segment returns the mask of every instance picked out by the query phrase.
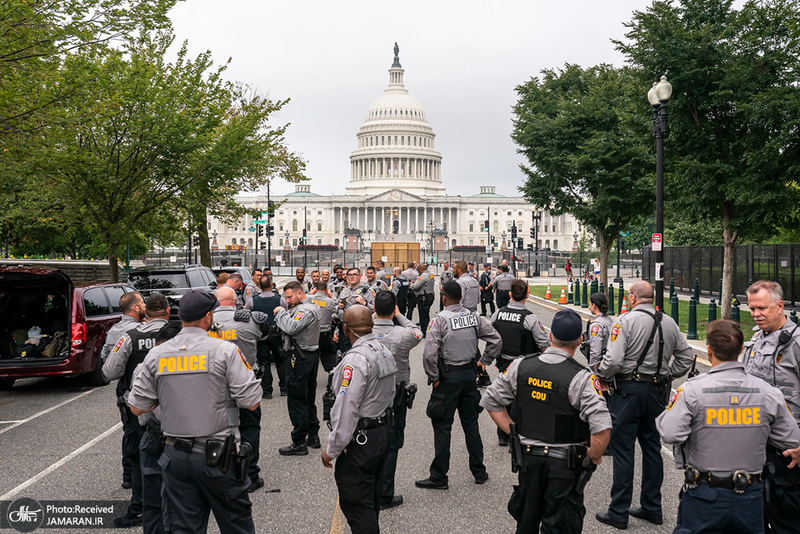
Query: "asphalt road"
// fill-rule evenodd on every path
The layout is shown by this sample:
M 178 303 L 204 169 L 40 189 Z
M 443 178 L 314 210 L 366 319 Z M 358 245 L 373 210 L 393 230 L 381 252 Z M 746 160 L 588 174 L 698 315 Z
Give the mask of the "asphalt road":
M 129 498 L 130 492 L 121 488 L 120 444 L 122 433 L 112 385 L 89 389 L 78 379 L 27 379 L 18 381 L 12 390 L 0 393 L 0 501 L 26 496 L 39 500 L 121 500 Z M 412 378 L 420 387 L 414 408 L 409 414 L 405 445 L 400 454 L 396 487 L 406 504 L 380 514 L 383 533 L 474 532 L 513 532 L 515 525 L 505 508 L 516 477 L 511 472 L 507 449 L 498 447 L 494 424 L 485 412 L 480 422 L 485 451 L 485 461 L 490 478 L 485 485 L 476 485 L 469 471 L 462 432 L 458 423 L 454 424 L 449 491 L 418 490 L 413 481 L 427 477 L 433 452 L 431 424 L 424 411 L 430 391 L 421 364 L 423 343 L 412 352 Z M 254 517 L 258 533 L 333 533 L 350 532 L 338 507 L 333 471 L 323 467 L 317 450 L 304 457 L 281 457 L 276 450 L 290 441 L 290 425 L 284 396 L 262 401 L 261 469 L 267 485 L 252 496 Z M 674 526 L 682 474 L 675 470 L 671 452 L 664 447 L 665 479 L 663 487 L 664 526 L 657 527 L 631 517 L 629 532 L 671 532 Z M 593 519 L 595 512 L 605 510 L 609 501 L 612 461 L 607 457 L 587 487 L 584 531 L 598 533 L 617 532 Z M 528 305 L 549 326 L 554 312 L 529 302 Z M 324 391 L 326 377 L 321 370 L 318 382 L 318 396 Z M 639 473 L 634 487 L 634 505 L 638 504 Z M 329 431 L 323 426 L 321 437 L 324 445 Z M 212 519 L 210 531 L 218 531 Z M 496 376 L 496 367 L 489 374 Z

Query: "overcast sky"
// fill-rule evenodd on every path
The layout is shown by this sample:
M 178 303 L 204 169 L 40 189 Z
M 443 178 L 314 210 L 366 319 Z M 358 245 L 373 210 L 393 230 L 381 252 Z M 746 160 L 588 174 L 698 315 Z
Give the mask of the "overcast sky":
M 356 148 L 356 134 L 372 101 L 379 97 L 388 84 L 388 70 L 392 63 L 394 42 L 398 42 L 406 89 L 422 103 L 436 136 L 436 149 L 442 153 L 442 180 L 449 195 L 471 195 L 479 192 L 479 185 L 497 185 L 497 193 L 513 196 L 524 179 L 518 166 L 522 161 L 511 138 L 513 105 L 516 100 L 515 86 L 537 76 L 542 69 L 562 67 L 566 62 L 587 66 L 603 62 L 622 65 L 622 58 L 610 40 L 623 38 L 623 22 L 630 21 L 633 10 L 643 10 L 651 3 L 645 0 L 517 0 L 492 3 L 467 0 L 400 1 L 307 0 L 185 0 L 174 9 L 172 17 L 179 42 L 188 39 L 192 55 L 210 49 L 219 64 L 232 57 L 228 77 L 250 84 L 274 99 L 292 98 L 277 119 L 281 123 L 291 123 L 286 137 L 292 150 L 303 155 L 313 191 L 320 194 L 343 194 L 350 178 L 349 154 Z M 272 186 L 275 193 L 290 193 L 295 186 L 279 180 Z

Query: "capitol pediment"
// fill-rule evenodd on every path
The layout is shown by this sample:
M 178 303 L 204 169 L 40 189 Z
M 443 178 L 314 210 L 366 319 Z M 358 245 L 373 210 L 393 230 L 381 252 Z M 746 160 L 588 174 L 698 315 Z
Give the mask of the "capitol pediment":
M 424 202 L 425 198 L 397 189 L 393 189 L 374 196 L 368 199 L 368 202 Z

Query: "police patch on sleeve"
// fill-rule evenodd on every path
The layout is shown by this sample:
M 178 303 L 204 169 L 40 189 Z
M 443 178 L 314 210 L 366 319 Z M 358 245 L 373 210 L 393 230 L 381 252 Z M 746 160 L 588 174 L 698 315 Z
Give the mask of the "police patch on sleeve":
M 591 336 L 594 337 L 598 335 L 600 327 L 600 326 L 596 324 L 592 326 L 591 331 Z
M 431 320 L 428 325 L 427 327 L 427 331 L 430 331 L 434 322 L 434 320 Z
M 683 391 L 682 387 L 679 387 L 673 395 L 667 408 L 667 411 L 671 410 Z
M 602 389 L 599 377 L 595 376 L 597 375 L 592 375 L 591 378 L 592 383 L 593 387 L 598 395 L 602 395 Z
M 300 311 L 302 312 L 298 312 L 293 318 L 295 320 L 299 320 L 303 318 L 304 314 L 304 312 Z
M 116 353 L 121 348 L 124 343 L 126 339 L 124 336 L 122 336 L 117 343 L 114 348 L 112 352 Z
M 342 378 L 341 387 L 346 388 L 350 386 L 353 374 L 353 367 L 350 365 L 345 365 L 342 372 Z
M 237 352 L 240 358 L 244 364 L 247 370 L 252 370 L 252 368 L 246 358 L 238 347 L 236 348 Z
M 417 340 L 419 340 L 421 339 L 421 335 L 416 329 L 412 329 L 413 334 Z
M 617 338 L 621 330 L 621 326 L 619 323 L 615 323 L 612 328 L 610 341 L 612 342 L 616 341 Z

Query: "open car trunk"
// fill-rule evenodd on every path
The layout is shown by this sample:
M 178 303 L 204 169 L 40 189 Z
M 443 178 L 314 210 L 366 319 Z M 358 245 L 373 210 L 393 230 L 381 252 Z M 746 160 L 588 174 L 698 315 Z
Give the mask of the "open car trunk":
M 73 285 L 69 277 L 61 271 L 52 269 L 40 269 L 27 267 L 18 269 L 6 268 L 0 272 L 0 366 L 7 364 L 19 365 L 52 362 L 65 359 L 70 353 L 71 309 L 72 305 Z

